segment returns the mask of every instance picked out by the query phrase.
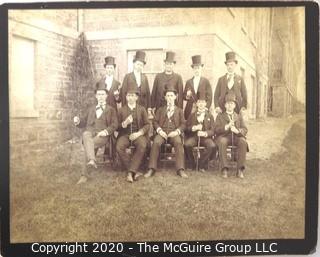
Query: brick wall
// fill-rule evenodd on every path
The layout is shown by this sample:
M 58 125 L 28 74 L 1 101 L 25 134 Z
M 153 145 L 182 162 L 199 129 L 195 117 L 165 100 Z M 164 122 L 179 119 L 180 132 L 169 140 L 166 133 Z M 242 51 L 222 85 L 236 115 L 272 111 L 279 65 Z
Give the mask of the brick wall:
M 51 26 L 56 26 L 61 28 L 65 27 L 77 30 L 77 10 L 73 9 L 59 9 L 59 11 L 53 10 L 44 10 L 38 9 L 40 10 L 9 10 L 9 19 L 22 22 L 27 24 L 31 24 L 48 29 Z
M 77 96 L 76 94 L 77 90 L 72 80 L 72 70 L 74 66 L 74 53 L 78 39 L 57 34 L 46 30 L 39 21 L 38 27 L 27 25 L 29 24 L 17 22 L 16 19 L 9 19 L 9 41 L 13 39 L 13 35 L 32 40 L 35 42 L 35 65 L 34 108 L 38 114 L 33 117 L 24 118 L 23 116 L 16 118 L 11 116 L 10 123 L 10 137 L 11 157 L 13 158 L 30 153 L 30 150 L 50 149 L 50 147 L 71 138 L 71 113 L 74 107 Z M 40 14 L 50 19 L 54 16 L 37 11 L 37 15 Z M 20 11 L 9 17 L 17 17 L 22 20 Z M 12 69 L 10 69 L 10 76 L 20 76 Z M 25 20 L 32 19 L 32 12 L 28 12 Z M 63 23 L 68 22 L 68 15 L 65 20 L 59 20 Z M 9 53 L 15 50 L 10 48 Z M 57 21 L 60 19 L 52 18 Z
M 88 9 L 84 10 L 84 31 L 95 31 L 112 29 L 123 28 L 132 28 L 150 26 L 167 26 L 183 24 L 208 24 L 212 22 L 211 17 L 213 18 L 214 10 L 213 8 L 202 9 L 200 8 L 183 8 L 179 9 L 171 8 L 167 9 L 161 8 L 146 8 L 142 9 L 137 9 Z

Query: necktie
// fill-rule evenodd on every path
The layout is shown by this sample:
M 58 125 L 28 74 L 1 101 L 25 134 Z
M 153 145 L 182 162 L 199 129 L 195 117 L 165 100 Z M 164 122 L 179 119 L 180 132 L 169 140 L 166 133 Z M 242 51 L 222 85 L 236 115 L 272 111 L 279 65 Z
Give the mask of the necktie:
M 167 117 L 170 119 L 172 116 L 174 112 L 174 106 L 168 106 L 167 109 Z

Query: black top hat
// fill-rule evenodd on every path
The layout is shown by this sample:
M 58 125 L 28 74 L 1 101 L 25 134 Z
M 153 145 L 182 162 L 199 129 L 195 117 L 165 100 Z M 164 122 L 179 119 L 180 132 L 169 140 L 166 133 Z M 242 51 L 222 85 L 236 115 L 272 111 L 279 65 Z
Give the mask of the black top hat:
M 233 62 L 238 63 L 237 59 L 236 58 L 236 53 L 234 52 L 227 52 L 225 55 L 226 59 L 225 64 L 229 62 Z
M 198 66 L 202 65 L 200 66 L 203 66 L 204 65 L 201 60 L 201 55 L 196 55 L 191 57 L 192 59 L 192 63 L 191 67 Z
M 139 89 L 135 87 L 130 87 L 127 92 L 126 94 L 136 93 L 134 94 L 138 95 L 140 94 L 140 93 Z
M 175 92 L 173 93 L 177 94 L 177 90 L 172 86 L 168 84 L 166 84 L 165 87 L 164 95 L 166 95 L 167 92 Z
M 171 51 L 167 51 L 169 52 L 166 52 L 166 57 L 164 61 L 165 62 L 177 63 L 176 62 L 175 57 L 175 53 Z
M 232 101 L 236 103 L 237 105 L 236 97 L 234 93 L 229 92 L 225 97 L 225 102 L 229 102 Z
M 108 94 L 108 90 L 106 88 L 105 81 L 103 80 L 101 80 L 97 82 L 95 86 L 94 92 L 96 93 L 98 90 L 102 90 L 106 91 L 107 95 Z
M 144 63 L 145 64 L 146 64 L 145 57 L 146 57 L 146 53 L 144 51 L 138 50 L 137 52 L 136 50 L 136 55 L 134 57 L 133 62 L 140 61 Z
M 114 65 L 112 66 L 116 67 L 115 60 L 115 58 L 111 56 L 107 56 L 106 58 L 105 56 L 105 62 L 104 67 L 106 67 L 106 65 Z

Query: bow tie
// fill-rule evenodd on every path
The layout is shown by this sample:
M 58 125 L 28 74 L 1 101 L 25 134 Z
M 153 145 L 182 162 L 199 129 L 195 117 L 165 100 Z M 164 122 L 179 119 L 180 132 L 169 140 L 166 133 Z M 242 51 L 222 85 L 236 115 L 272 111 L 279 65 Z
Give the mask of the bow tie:
M 96 110 L 100 109 L 104 110 L 106 105 L 98 105 L 97 107 L 96 105 Z

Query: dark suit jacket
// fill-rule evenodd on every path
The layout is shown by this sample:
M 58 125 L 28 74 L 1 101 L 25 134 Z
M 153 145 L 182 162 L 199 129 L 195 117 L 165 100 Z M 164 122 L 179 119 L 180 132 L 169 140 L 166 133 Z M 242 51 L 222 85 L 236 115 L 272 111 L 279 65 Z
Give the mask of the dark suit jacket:
M 137 104 L 136 106 L 137 118 L 137 122 L 139 130 L 143 130 L 142 131 L 147 137 L 150 125 L 150 124 L 148 120 L 148 115 L 146 110 L 144 107 Z M 119 132 L 120 136 L 126 134 L 125 130 L 122 127 L 122 123 L 130 114 L 130 110 L 128 106 L 129 105 L 125 105 L 120 108 L 118 112 L 119 126 Z
M 118 128 L 118 124 L 117 111 L 112 107 L 108 105 L 106 105 L 106 107 L 102 114 L 101 118 L 106 120 L 106 124 L 105 122 L 105 127 L 101 129 L 96 127 L 95 124 L 97 118 L 96 117 L 96 105 L 91 105 L 85 113 L 84 117 L 80 119 L 80 124 L 77 126 L 81 128 L 86 127 L 86 130 L 93 132 L 91 133 L 96 133 L 104 129 L 107 129 L 109 135 L 112 135 L 117 128 Z
M 236 111 L 239 112 L 239 110 L 243 107 L 247 108 L 247 93 L 246 86 L 242 77 L 236 74 L 235 73 L 234 79 L 234 83 L 233 88 L 236 98 L 237 104 Z M 225 110 L 225 98 L 227 91 L 228 85 L 227 78 L 227 74 L 219 78 L 215 91 L 214 96 L 214 102 L 215 108 L 219 106 L 222 110 Z
M 164 72 L 157 74 L 154 81 L 153 86 L 151 97 L 151 107 L 154 108 L 158 109 L 162 106 L 166 105 L 166 101 L 164 96 L 165 90 L 165 85 L 168 83 L 169 87 L 173 87 L 177 92 L 177 98 L 175 102 L 175 103 L 178 107 L 182 109 L 183 107 L 183 84 L 181 75 L 174 73 L 170 75 L 165 74 L 165 72 Z
M 222 136 L 226 136 L 229 134 L 231 134 L 231 130 L 225 130 L 225 125 L 227 125 L 230 121 L 230 120 L 227 113 L 225 112 L 223 112 L 218 115 L 216 119 L 215 133 L 217 137 L 218 138 Z M 238 134 L 234 134 L 235 136 L 244 137 L 245 137 L 248 131 L 248 130 L 242 117 L 242 116 L 234 112 L 233 121 L 234 119 L 235 127 L 241 132 Z
M 186 127 L 186 121 L 185 121 L 182 109 L 176 106 L 175 107 L 172 119 L 176 129 L 178 129 L 183 133 Z M 167 106 L 162 106 L 164 107 L 160 107 L 156 112 L 155 119 L 154 117 L 153 124 L 155 130 L 156 130 L 160 127 L 162 129 L 167 117 Z
M 201 76 L 200 80 L 198 90 L 196 94 L 194 87 L 193 78 L 189 79 L 186 83 L 186 84 L 183 95 L 183 99 L 187 101 L 187 102 L 184 113 L 185 113 L 185 118 L 188 119 L 188 118 L 191 113 L 193 104 L 197 101 L 200 96 L 204 96 L 206 100 L 207 104 L 206 107 L 209 109 L 211 107 L 212 101 L 212 89 L 209 80 Z M 189 91 L 190 89 L 192 93 L 192 97 L 188 100 L 186 99 L 188 89 Z
M 128 89 L 133 88 L 138 88 L 140 92 L 140 95 L 138 100 L 138 104 L 146 108 L 146 109 L 151 108 L 150 97 L 150 92 L 148 80 L 145 74 L 141 74 L 141 84 L 139 89 L 133 72 L 130 73 L 126 74 L 123 81 L 120 96 L 121 94 L 121 100 L 122 106 L 125 106 L 127 103 L 126 99 L 126 95 L 128 91 Z
M 212 115 L 209 111 L 206 111 L 205 114 L 202 131 L 206 131 L 208 135 L 208 137 L 212 137 L 214 134 L 214 130 L 215 126 L 214 119 Z M 197 119 L 197 114 L 198 113 L 194 112 L 189 117 L 186 124 L 186 134 L 188 134 L 190 136 L 194 136 L 198 133 L 196 132 L 192 132 L 192 128 L 194 125 L 198 125 L 199 123 Z
M 111 88 L 110 88 L 106 102 L 107 102 L 107 104 L 111 106 L 117 110 L 117 102 L 121 102 L 120 95 L 118 100 L 115 99 L 114 92 L 117 90 L 119 90 L 120 82 L 114 79 L 113 79 Z M 100 84 L 101 83 L 105 84 L 105 88 L 107 88 L 107 86 L 105 82 L 106 76 L 102 77 L 98 83 Z

